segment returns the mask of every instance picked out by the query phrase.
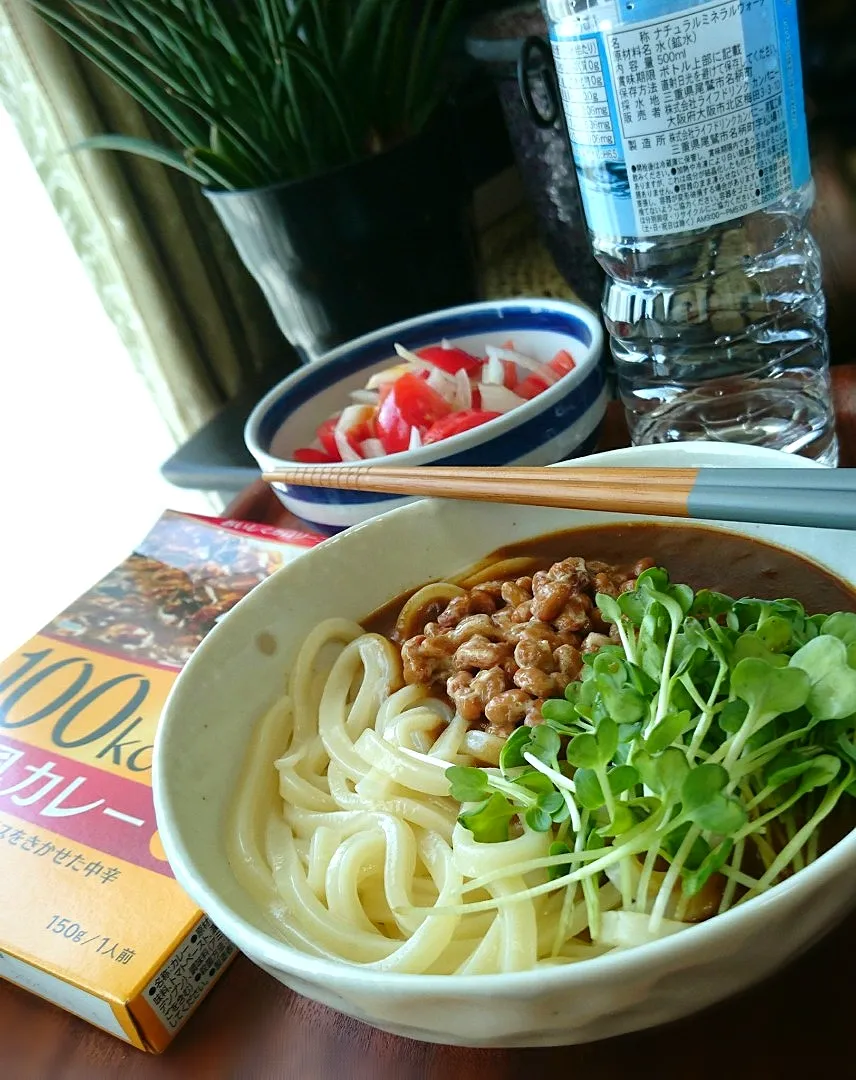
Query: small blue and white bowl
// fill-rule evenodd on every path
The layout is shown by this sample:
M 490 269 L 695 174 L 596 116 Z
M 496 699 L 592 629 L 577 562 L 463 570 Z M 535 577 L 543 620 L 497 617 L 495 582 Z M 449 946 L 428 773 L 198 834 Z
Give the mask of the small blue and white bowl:
M 573 355 L 577 367 L 535 398 L 484 425 L 431 445 L 373 460 L 400 466 L 432 465 L 461 466 L 544 465 L 590 453 L 595 448 L 608 401 L 602 364 L 603 333 L 599 320 L 589 308 L 565 301 L 520 299 L 471 304 L 410 319 L 368 334 L 336 349 L 282 381 L 261 400 L 250 415 L 245 428 L 245 443 L 263 472 L 302 466 L 288 457 L 295 448 L 312 444 L 318 425 L 348 404 L 350 392 L 364 387 L 370 375 L 396 362 L 395 342 L 414 350 L 446 340 L 476 355 L 483 355 L 486 344 L 502 346 L 511 338 L 518 352 L 545 363 L 563 348 Z M 413 500 L 393 495 L 279 484 L 273 486 L 282 505 L 316 531 L 329 535 Z

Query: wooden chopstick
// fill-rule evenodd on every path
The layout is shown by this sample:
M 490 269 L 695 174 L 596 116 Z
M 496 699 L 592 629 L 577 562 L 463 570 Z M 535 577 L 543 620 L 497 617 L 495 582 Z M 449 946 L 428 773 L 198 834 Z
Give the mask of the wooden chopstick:
M 268 483 L 416 496 L 428 496 L 573 509 L 742 521 L 848 529 L 856 528 L 856 470 L 757 469 L 703 468 L 699 469 L 532 467 L 401 467 L 363 464 L 326 466 L 305 465 L 263 474 Z

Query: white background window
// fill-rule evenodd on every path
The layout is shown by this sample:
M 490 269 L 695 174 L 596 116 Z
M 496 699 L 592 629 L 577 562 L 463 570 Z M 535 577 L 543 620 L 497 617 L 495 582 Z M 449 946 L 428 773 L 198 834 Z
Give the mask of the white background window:
M 159 468 L 175 449 L 174 441 L 148 394 L 74 250 L 8 115 L 0 108 L 0 160 L 3 164 L 3 183 L 0 192 L 0 567 L 0 660 L 127 555 L 166 507 L 213 514 L 217 505 L 205 494 L 173 488 L 160 477 Z

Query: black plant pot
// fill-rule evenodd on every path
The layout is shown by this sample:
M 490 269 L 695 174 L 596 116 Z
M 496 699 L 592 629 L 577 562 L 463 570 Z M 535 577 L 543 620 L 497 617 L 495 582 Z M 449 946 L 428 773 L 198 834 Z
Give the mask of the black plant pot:
M 347 340 L 399 320 L 478 299 L 478 286 L 471 216 L 471 196 L 449 130 L 438 125 L 389 151 L 322 175 L 256 190 L 207 193 L 243 261 L 260 286 L 284 335 L 308 362 Z

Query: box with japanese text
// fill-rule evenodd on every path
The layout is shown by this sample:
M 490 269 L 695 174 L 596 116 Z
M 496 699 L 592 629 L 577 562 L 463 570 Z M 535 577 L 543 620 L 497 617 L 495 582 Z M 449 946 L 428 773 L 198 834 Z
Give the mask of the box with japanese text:
M 175 881 L 158 838 L 152 802 L 151 777 L 153 741 L 161 710 L 179 670 L 214 623 L 265 577 L 316 543 L 321 537 L 253 524 L 166 512 L 135 552 L 0 666 L 0 975 L 144 1050 L 162 1051 L 234 955 L 233 947 L 187 897 Z

